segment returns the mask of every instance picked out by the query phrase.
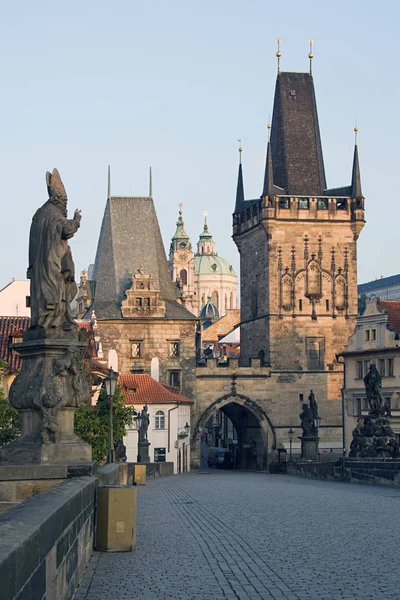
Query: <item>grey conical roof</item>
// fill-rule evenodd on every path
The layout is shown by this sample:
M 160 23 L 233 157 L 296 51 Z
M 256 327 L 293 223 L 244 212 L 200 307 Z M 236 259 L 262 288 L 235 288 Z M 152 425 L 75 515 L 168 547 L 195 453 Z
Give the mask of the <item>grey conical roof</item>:
M 95 310 L 98 319 L 107 319 L 122 318 L 121 304 L 125 291 L 130 288 L 132 274 L 136 273 L 140 267 L 154 279 L 155 288 L 159 290 L 161 298 L 166 302 L 166 319 L 191 319 L 195 317 L 176 300 L 179 291 L 171 280 L 164 247 L 153 201 L 151 197 L 118 197 L 112 196 L 107 201 L 99 238 L 93 274 L 95 282 L 95 297 L 91 310 Z

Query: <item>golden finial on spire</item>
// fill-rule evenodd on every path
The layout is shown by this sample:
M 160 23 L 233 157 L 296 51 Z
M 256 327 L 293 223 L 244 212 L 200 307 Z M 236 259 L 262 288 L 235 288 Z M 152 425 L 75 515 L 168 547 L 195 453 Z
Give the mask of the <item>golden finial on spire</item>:
M 178 204 L 179 208 L 179 214 L 181 217 L 182 213 L 182 208 L 183 204 L 181 203 Z
M 279 38 L 276 39 L 277 45 L 277 49 L 276 56 L 278 60 L 278 74 L 280 74 L 280 61 L 281 55 L 282 55 L 280 51 L 280 47 L 281 39 Z
M 309 39 L 309 52 L 308 57 L 310 61 L 310 75 L 312 75 L 312 60 L 314 56 L 313 53 L 313 40 L 311 39 Z
M 241 163 L 241 154 L 242 152 L 241 139 L 237 139 L 237 140 L 239 143 L 239 150 L 238 148 L 239 153 L 240 165 Z
M 358 130 L 357 123 L 355 127 L 354 126 L 355 140 L 355 145 L 357 145 L 358 139 L 357 141 L 358 134 Z
M 269 122 L 267 126 L 268 130 L 268 142 L 270 142 L 271 130 L 271 125 Z

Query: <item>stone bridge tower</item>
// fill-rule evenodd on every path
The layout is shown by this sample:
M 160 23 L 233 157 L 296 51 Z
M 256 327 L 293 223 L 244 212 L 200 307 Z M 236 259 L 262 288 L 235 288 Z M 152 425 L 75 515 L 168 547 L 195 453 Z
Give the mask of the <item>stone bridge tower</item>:
M 362 194 L 356 136 L 351 184 L 343 188 L 327 189 L 314 86 L 312 74 L 283 72 L 277 75 L 272 124 L 269 131 L 263 189 L 260 199 L 245 200 L 241 163 L 239 169 L 236 203 L 233 219 L 233 238 L 240 252 L 241 268 L 241 364 L 246 365 L 251 358 L 257 358 L 276 371 L 330 371 L 341 369 L 335 360 L 335 353 L 342 351 L 354 329 L 357 312 L 357 239 L 364 225 L 364 198 Z

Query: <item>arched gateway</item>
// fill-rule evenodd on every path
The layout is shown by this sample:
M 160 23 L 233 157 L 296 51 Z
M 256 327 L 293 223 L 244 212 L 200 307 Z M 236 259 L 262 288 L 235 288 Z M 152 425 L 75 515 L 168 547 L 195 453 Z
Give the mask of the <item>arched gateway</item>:
M 200 416 L 192 430 L 191 445 L 191 469 L 200 468 L 200 453 L 201 435 L 206 424 L 216 410 L 221 410 L 230 419 L 237 434 L 237 458 L 236 463 L 239 468 L 263 470 L 267 467 L 269 454 L 276 448 L 276 435 L 269 417 L 257 402 L 241 394 L 232 393 L 223 396 L 212 402 Z

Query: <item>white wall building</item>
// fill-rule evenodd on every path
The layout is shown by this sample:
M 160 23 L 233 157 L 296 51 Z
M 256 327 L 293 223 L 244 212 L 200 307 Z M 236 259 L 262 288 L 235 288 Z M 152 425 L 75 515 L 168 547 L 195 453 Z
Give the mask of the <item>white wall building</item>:
M 30 305 L 30 280 L 13 280 L 0 291 L 0 316 L 6 316 L 29 317 L 31 316 Z
M 133 406 L 138 413 L 147 404 L 149 413 L 150 423 L 148 430 L 148 434 L 150 462 L 174 462 L 174 473 L 190 471 L 190 412 L 193 401 L 175 392 L 174 388 L 161 384 L 147 374 L 120 374 L 118 382 L 122 389 L 126 405 Z M 128 462 L 137 462 L 138 446 L 138 432 L 134 425 L 128 432 L 124 440 Z

